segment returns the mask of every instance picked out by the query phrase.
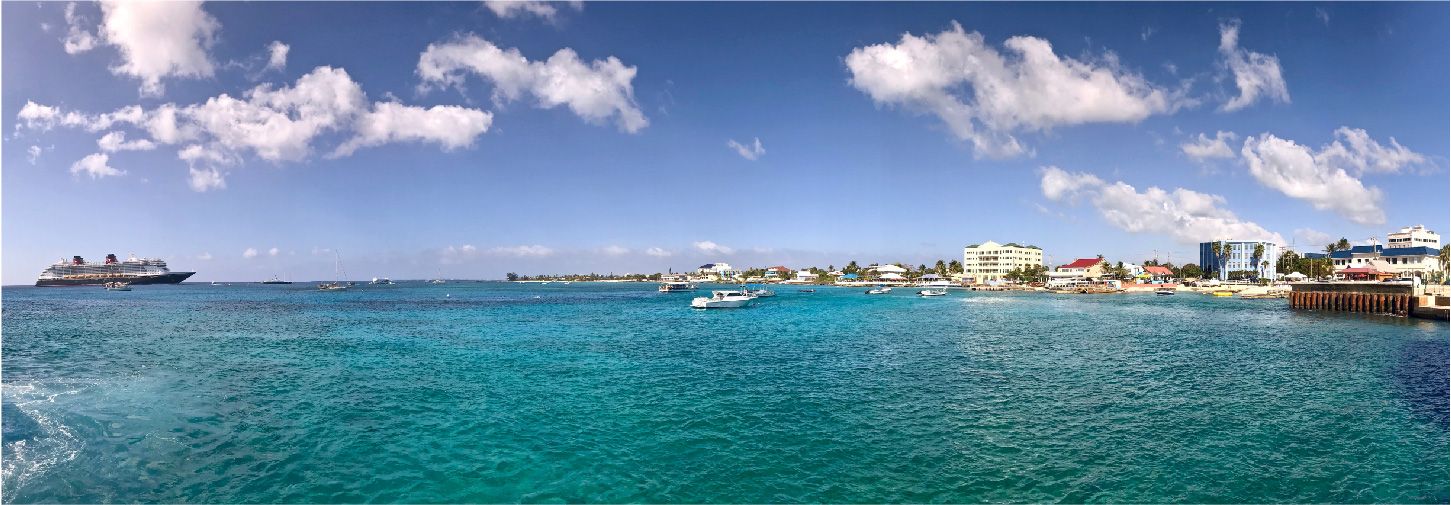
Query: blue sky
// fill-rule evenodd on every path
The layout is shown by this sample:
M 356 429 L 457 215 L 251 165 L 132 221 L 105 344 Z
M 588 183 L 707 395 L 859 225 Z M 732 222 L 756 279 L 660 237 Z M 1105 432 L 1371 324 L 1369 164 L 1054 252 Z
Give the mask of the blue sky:
M 50 262 L 77 254 L 96 259 L 110 252 L 166 257 L 177 270 L 197 270 L 196 280 L 259 280 L 277 274 L 299 279 L 331 278 L 333 249 L 352 276 L 500 278 L 506 272 L 647 272 L 688 269 L 710 261 L 797 267 L 960 258 L 962 245 L 988 240 L 1037 243 L 1055 264 L 1099 253 L 1116 260 L 1194 260 L 1197 240 L 1261 236 L 1320 250 L 1329 237 L 1361 240 L 1415 223 L 1448 231 L 1447 4 L 958 3 L 586 3 L 580 4 L 176 3 L 146 10 L 125 4 L 7 2 L 3 6 L 3 284 L 28 284 Z M 164 110 L 175 111 L 175 130 L 156 129 Z

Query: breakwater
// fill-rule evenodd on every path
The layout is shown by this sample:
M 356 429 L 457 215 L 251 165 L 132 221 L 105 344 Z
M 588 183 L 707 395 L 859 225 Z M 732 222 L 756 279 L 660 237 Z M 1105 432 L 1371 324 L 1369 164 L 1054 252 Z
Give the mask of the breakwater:
M 1301 283 L 1292 285 L 1289 301 L 1291 308 L 1297 309 L 1393 315 L 1403 317 L 1413 315 L 1422 300 L 1413 286 L 1400 284 L 1346 283 Z

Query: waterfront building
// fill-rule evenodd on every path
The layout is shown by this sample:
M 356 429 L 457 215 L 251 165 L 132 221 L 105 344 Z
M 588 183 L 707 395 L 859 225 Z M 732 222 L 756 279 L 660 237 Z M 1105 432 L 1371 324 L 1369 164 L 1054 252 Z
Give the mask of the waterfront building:
M 1336 278 L 1351 279 L 1362 278 L 1367 279 L 1410 276 L 1421 277 L 1440 270 L 1439 253 L 1439 235 L 1421 225 L 1402 228 L 1387 235 L 1387 245 L 1383 246 L 1376 244 L 1353 246 L 1350 250 L 1336 251 L 1330 255 Z
M 796 272 L 795 278 L 795 282 L 808 283 L 812 283 L 817 281 L 819 276 L 816 274 L 808 270 L 801 270 Z
M 777 280 L 784 279 L 790 275 L 791 270 L 784 266 L 775 266 L 765 269 L 764 278 L 768 280 Z
M 1258 277 L 1272 279 L 1277 276 L 1277 265 L 1282 249 L 1279 245 L 1266 241 L 1240 240 L 1220 240 L 1230 248 L 1222 265 L 1214 251 L 1214 242 L 1204 242 L 1200 244 L 1200 265 L 1207 277 L 1212 276 L 1221 280 L 1227 280 L 1230 273 L 1234 272 L 1247 271 Z M 1263 254 L 1255 258 L 1254 253 L 1256 245 L 1263 245 Z
M 1143 268 L 1144 274 L 1147 274 L 1151 283 L 1164 283 L 1171 282 L 1174 276 L 1173 272 L 1169 268 L 1162 266 L 1145 266 Z
M 1025 270 L 1031 266 L 1044 266 L 1042 249 L 1036 246 L 1013 243 L 1001 244 L 991 241 L 965 246 L 963 256 L 963 275 L 976 284 L 993 284 L 1004 281 L 1007 274 L 1015 270 Z
M 1103 259 L 1096 258 L 1077 259 L 1071 263 L 1059 266 L 1053 272 L 1049 272 L 1047 286 L 1051 288 L 1081 284 L 1087 281 L 1096 280 L 1102 277 L 1106 263 Z
M 703 275 L 712 280 L 721 281 L 727 281 L 735 279 L 740 273 L 735 270 L 727 263 L 711 263 L 700 266 L 697 270 L 699 274 Z

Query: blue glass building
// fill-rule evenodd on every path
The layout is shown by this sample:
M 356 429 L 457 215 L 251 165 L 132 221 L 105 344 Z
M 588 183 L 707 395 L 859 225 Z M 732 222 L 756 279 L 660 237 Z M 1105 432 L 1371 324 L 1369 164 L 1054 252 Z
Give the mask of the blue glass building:
M 1206 277 L 1212 276 L 1221 280 L 1227 280 L 1229 272 L 1248 271 L 1263 278 L 1275 278 L 1278 274 L 1276 267 L 1281 251 L 1280 246 L 1270 242 L 1258 241 L 1227 240 L 1223 242 L 1229 246 L 1226 262 L 1221 265 L 1213 250 L 1213 242 L 1204 242 L 1200 244 L 1200 267 L 1205 271 Z M 1254 257 L 1255 245 L 1264 245 L 1262 257 Z M 1267 266 L 1262 263 L 1268 262 Z

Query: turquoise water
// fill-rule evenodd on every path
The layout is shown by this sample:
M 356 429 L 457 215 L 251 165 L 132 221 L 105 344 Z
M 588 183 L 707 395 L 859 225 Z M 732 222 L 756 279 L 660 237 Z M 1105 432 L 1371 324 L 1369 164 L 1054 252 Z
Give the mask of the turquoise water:
M 320 294 L 307 285 L 141 286 L 128 293 L 93 288 L 3 289 L 3 485 L 7 502 L 542 502 L 979 502 L 983 501 L 1444 502 L 1448 500 L 1448 328 L 1446 323 L 1288 311 L 1283 300 L 1220 299 L 1192 294 L 1091 296 L 954 292 L 950 297 L 866 296 L 858 289 L 819 288 L 811 295 L 789 288 L 749 309 L 706 311 L 687 309 L 690 294 L 660 294 L 647 284 L 516 285 L 499 283 L 408 284 Z

